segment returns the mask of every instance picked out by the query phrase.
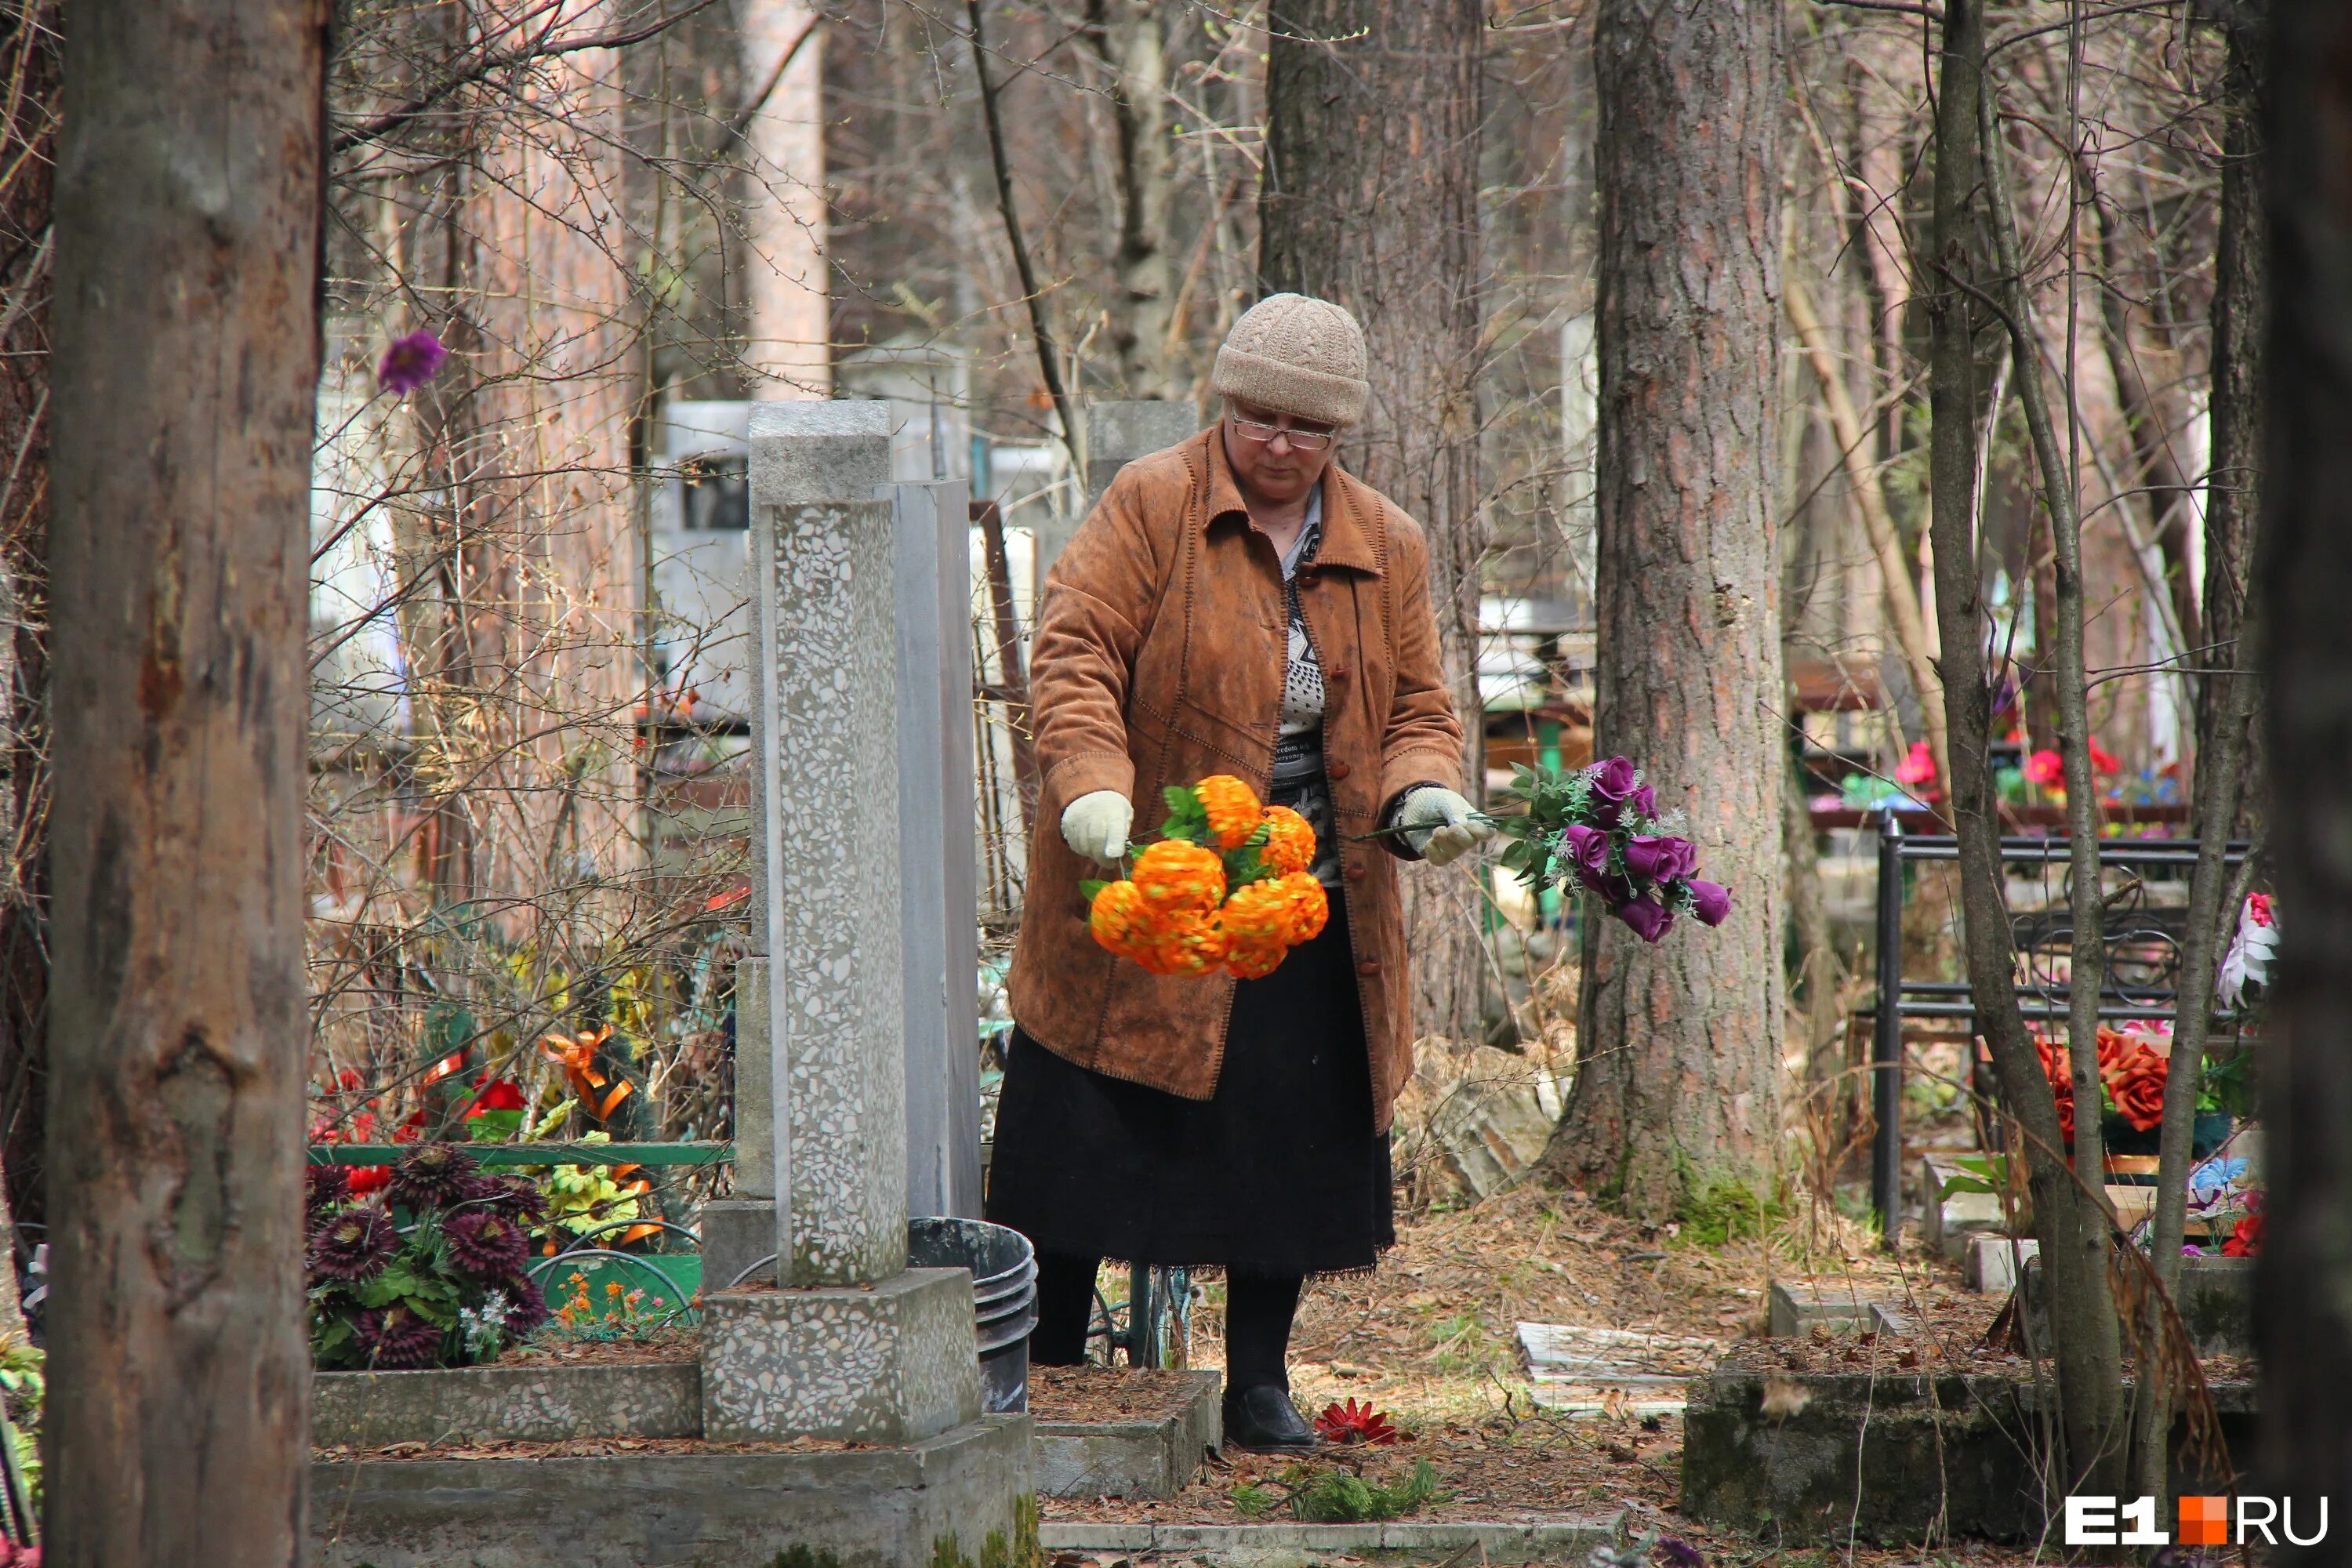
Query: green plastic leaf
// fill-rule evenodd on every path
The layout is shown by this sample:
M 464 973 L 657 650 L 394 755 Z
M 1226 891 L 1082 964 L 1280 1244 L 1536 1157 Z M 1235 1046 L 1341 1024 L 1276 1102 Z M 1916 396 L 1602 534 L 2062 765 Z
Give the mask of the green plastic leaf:
M 1086 879 L 1079 883 L 1079 890 L 1083 899 L 1090 905 L 1106 887 L 1111 884 L 1107 879 Z

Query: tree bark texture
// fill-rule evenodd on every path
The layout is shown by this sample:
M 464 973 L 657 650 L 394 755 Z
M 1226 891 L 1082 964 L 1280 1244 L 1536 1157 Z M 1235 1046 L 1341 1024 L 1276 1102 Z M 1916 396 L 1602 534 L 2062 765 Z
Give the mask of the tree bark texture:
M 2282 947 L 2263 1077 L 2270 1199 L 2256 1289 L 2256 1348 L 2264 1363 L 2263 1434 L 2256 1490 L 2306 1500 L 2332 1494 L 2340 1511 L 2352 1487 L 2352 779 L 2343 764 L 2352 747 L 2352 10 L 2330 0 L 2278 0 L 2264 107 L 2273 310 L 2268 343 L 2269 437 L 2263 487 L 2265 537 L 2256 565 L 2266 627 L 2261 666 L 2269 698 L 2269 758 Z M 2272 1557 L 2281 1564 L 2343 1562 L 2344 1526 L 2333 1523 L 2326 1543 L 2304 1552 L 2282 1547 Z
M 50 1120 L 52 1284 L 47 1560 L 77 1568 L 298 1563 L 304 1558 L 309 1364 L 304 1322 L 302 1152 L 305 1042 L 302 871 L 309 493 L 316 379 L 325 8 L 321 0 L 101 0 L 73 14 L 57 200 L 53 700 L 59 790 L 52 821 L 56 910 Z
M 1781 45 L 1778 7 L 1710 0 L 1601 0 L 1594 48 L 1599 94 L 1598 440 L 1596 755 L 1627 754 L 1646 771 L 1664 810 L 1683 814 L 1705 875 L 1733 889 L 1732 912 L 1717 930 L 1679 925 L 1651 947 L 1588 899 L 1578 1074 L 1553 1153 L 1643 1218 L 1663 1219 L 1722 1182 L 1769 1192 L 1779 1160 L 1778 1087 L 1784 1026 L 1779 799 L 1784 769 L 1777 516 Z
M 1427 534 L 1443 663 L 1465 729 L 1465 773 L 1475 798 L 1484 775 L 1482 711 L 1475 674 L 1478 601 L 1486 536 L 1479 508 L 1477 378 L 1482 355 L 1477 198 L 1485 13 L 1476 0 L 1276 0 L 1267 82 L 1267 166 L 1260 201 L 1262 280 L 1266 289 L 1301 291 L 1345 304 L 1367 331 L 1371 394 L 1365 421 L 1343 438 L 1342 460 L 1419 521 Z M 1471 1044 L 1482 1037 L 1486 976 L 1479 939 L 1486 914 L 1480 886 L 1462 868 L 1411 868 L 1402 880 L 1419 1031 Z
M 1961 877 L 1962 934 L 1977 1019 L 1994 1061 L 2002 1105 L 2018 1128 L 2052 1296 L 2052 1345 L 2033 1347 L 2054 1357 L 2061 1396 L 2060 1436 L 2074 1474 L 2095 1460 L 2110 1479 L 2121 1475 L 2120 1333 L 2106 1280 L 2105 1211 L 2078 1185 L 2067 1163 L 2057 1107 L 2012 990 L 2016 973 L 1999 849 L 2000 827 L 1989 763 L 1993 696 L 1985 654 L 1988 618 L 1975 519 L 1979 426 L 1975 339 L 1990 300 L 1978 250 L 1984 17 L 1980 0 L 1946 0 L 1941 38 L 1932 234 L 1918 285 L 1930 323 L 1930 504 L 1941 656 L 1954 767 L 1950 799 Z M 2095 1089 L 2076 1123 L 2093 1117 Z M 2040 374 L 2021 353 L 2021 373 Z
M 1170 340 L 1175 291 L 1169 227 L 1174 187 L 1174 150 L 1167 120 L 1169 88 L 1167 29 L 1185 23 L 1184 13 L 1140 0 L 1087 0 L 1088 39 L 1109 82 L 1119 223 L 1110 337 L 1124 396 L 1179 401 L 1190 397 L 1191 383 Z
M 2260 515 L 2265 449 L 2263 359 L 2271 283 L 2262 102 L 2267 0 L 2248 0 L 2229 9 L 2220 214 L 2211 317 L 2211 448 L 2206 489 L 2202 647 L 2192 650 L 2191 665 L 2219 671 L 2251 668 L 2255 650 L 2241 639 L 2253 562 L 2254 520 Z M 2261 724 L 2242 736 L 2247 776 L 2231 837 L 2249 837 L 2266 803 Z M 2210 675 L 2198 682 L 2200 750 L 2214 744 L 2228 708 L 2224 678 Z
M 2168 1074 L 2162 1107 L 2158 1190 L 2150 1247 L 2151 1262 L 2168 1297 L 2178 1297 L 2197 1098 L 2210 1026 L 2218 962 L 2234 930 L 2236 911 L 2229 896 L 2238 879 L 2226 861 L 2227 845 L 2243 816 L 2260 684 L 2250 670 L 2231 675 L 2240 631 L 2255 637 L 2259 615 L 2245 605 L 2245 565 L 2254 553 L 2258 516 L 2222 476 L 2221 440 L 2250 448 L 2259 437 L 2259 342 L 2244 331 L 2250 303 L 2257 311 L 2268 280 L 2258 205 L 2247 198 L 2261 180 L 2258 132 L 2249 131 L 2258 98 L 2259 57 L 2248 36 L 2252 17 L 2237 17 L 2230 29 L 2225 82 L 2224 188 L 2213 310 L 2213 422 L 2217 449 L 2208 484 L 2215 506 L 2229 493 L 2226 521 L 2208 516 L 2208 599 L 2226 598 L 2232 648 L 2190 658 L 2215 670 L 2200 682 L 2200 721 L 2192 799 L 2200 853 L 2191 876 L 2186 933 L 2182 945 L 2172 1063 L 2198 1068 Z M 2135 1452 L 2140 1486 L 2160 1491 L 2169 1473 L 2168 1433 L 2172 1412 L 2162 1380 L 2147 1378 L 2135 1410 Z M 2153 1344 L 2161 1324 L 2141 1324 L 2138 1343 Z M 2255 232 L 2231 235 L 2232 224 Z

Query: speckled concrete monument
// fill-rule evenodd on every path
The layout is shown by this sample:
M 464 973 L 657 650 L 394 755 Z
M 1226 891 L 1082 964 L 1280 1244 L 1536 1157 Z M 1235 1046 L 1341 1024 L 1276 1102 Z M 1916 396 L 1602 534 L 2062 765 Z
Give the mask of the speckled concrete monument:
M 763 405 L 751 418 L 752 563 L 757 651 L 753 943 L 767 962 L 744 967 L 764 992 L 739 1013 L 737 1083 L 751 1100 L 738 1134 L 746 1200 L 706 1227 L 706 1325 L 701 1385 L 706 1435 L 720 1441 L 809 1436 L 880 1442 L 913 1442 L 977 1417 L 980 1395 L 970 1276 L 961 1270 L 906 1270 L 908 1148 L 901 929 L 896 511 L 891 500 L 869 500 L 889 477 L 888 409 L 880 404 L 836 403 Z M 724 1283 L 765 1252 L 778 1258 L 772 1278 L 732 1290 Z M 760 1197 L 772 1204 L 764 1252 L 738 1259 L 757 1244 Z M 771 1142 L 744 1148 L 765 1123 Z M 724 1273 L 707 1261 L 717 1242 Z

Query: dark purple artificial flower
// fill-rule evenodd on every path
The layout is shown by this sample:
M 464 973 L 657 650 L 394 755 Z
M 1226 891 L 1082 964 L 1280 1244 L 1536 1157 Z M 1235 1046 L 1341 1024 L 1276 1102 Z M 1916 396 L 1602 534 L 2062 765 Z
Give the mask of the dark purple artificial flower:
M 1686 877 L 1696 868 L 1695 847 L 1686 839 L 1663 836 L 1633 835 L 1623 854 L 1627 869 L 1638 881 L 1663 881 Z
M 1587 773 L 1591 799 L 1597 804 L 1605 803 L 1612 806 L 1622 805 L 1630 798 L 1637 784 L 1636 770 L 1629 759 L 1618 755 L 1593 765 Z
M 349 1172 L 342 1167 L 331 1165 L 308 1165 L 305 1172 L 306 1188 L 306 1213 L 313 1223 L 348 1201 L 351 1195 Z
M 439 1358 L 445 1331 L 401 1304 L 383 1309 L 362 1311 L 355 1321 L 356 1333 L 373 1367 L 391 1370 L 425 1368 L 433 1365 Z
M 521 1227 L 515 1222 L 485 1209 L 469 1208 L 449 1218 L 442 1228 L 449 1243 L 451 1258 L 465 1271 L 485 1279 L 497 1279 L 520 1270 L 528 1258 L 527 1239 Z
M 390 1188 L 392 1198 L 414 1209 L 445 1205 L 459 1198 L 468 1188 L 478 1168 L 475 1158 L 449 1143 L 426 1144 L 403 1160 L 394 1171 Z
M 1610 837 L 1604 831 L 1583 824 L 1570 824 L 1563 831 L 1563 841 L 1580 879 L 1592 887 L 1607 872 L 1610 857 Z
M 468 1184 L 457 1195 L 456 1202 L 478 1206 L 507 1219 L 533 1225 L 546 1217 L 545 1201 L 536 1185 L 526 1178 L 484 1173 L 470 1179 Z
M 311 1236 L 310 1247 L 310 1270 L 320 1279 L 360 1282 L 374 1278 L 389 1263 L 398 1247 L 399 1237 L 389 1216 L 374 1206 L 349 1207 L 329 1217 Z
M 1711 927 L 1719 926 L 1728 914 L 1731 900 L 1729 889 L 1719 884 L 1692 878 L 1686 882 L 1694 900 L 1694 916 L 1701 922 Z
M 379 365 L 379 382 L 383 389 L 402 397 L 432 381 L 447 358 L 447 351 L 431 330 L 420 329 L 392 341 Z
M 1644 819 L 1654 819 L 1658 814 L 1657 801 L 1654 788 L 1646 783 L 1635 788 L 1628 798 L 1628 804 L 1636 816 Z
M 1684 1541 L 1670 1538 L 1658 1542 L 1652 1560 L 1663 1568 L 1706 1568 L 1706 1559 L 1701 1552 Z
M 504 1292 L 509 1303 L 505 1326 L 509 1335 L 520 1339 L 544 1325 L 551 1316 L 541 1289 L 519 1269 L 511 1278 L 500 1282 L 499 1289 Z
M 1658 942 L 1673 920 L 1673 910 L 1652 899 L 1638 899 L 1619 906 L 1612 911 L 1649 944 Z

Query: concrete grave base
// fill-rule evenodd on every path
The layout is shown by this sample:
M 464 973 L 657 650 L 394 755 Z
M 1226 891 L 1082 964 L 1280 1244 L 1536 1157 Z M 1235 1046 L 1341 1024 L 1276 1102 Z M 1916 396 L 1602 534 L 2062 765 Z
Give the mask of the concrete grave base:
M 1040 1542 L 1049 1552 L 1179 1555 L 1220 1568 L 1291 1568 L 1319 1558 L 1370 1559 L 1387 1563 L 1462 1563 L 1480 1561 L 1502 1563 L 1584 1563 L 1595 1548 L 1614 1543 L 1614 1520 L 1536 1523 L 1489 1521 L 1315 1524 L 1274 1522 L 1228 1525 L 1056 1522 L 1041 1527 Z
M 2029 1458 L 2039 1394 L 2030 1378 L 1990 1373 L 1927 1374 L 1890 1370 L 1827 1373 L 1779 1373 L 1726 1364 L 1691 1385 L 1685 1421 L 1682 1511 L 1703 1522 L 1759 1532 L 1790 1542 L 1890 1543 L 1959 1538 L 2012 1541 L 2037 1537 L 2046 1522 L 2042 1486 Z M 2254 1425 L 2253 1385 L 2241 1381 L 2210 1385 L 2225 1439 L 2239 1458 L 2251 1454 Z M 2175 1492 L 2219 1490 L 2217 1479 L 2176 1473 Z
M 1189 1385 L 1181 1402 L 1159 1416 L 1097 1422 L 1037 1420 L 1035 1426 L 1035 1466 L 1040 1494 L 1061 1498 L 1171 1498 L 1182 1489 L 1200 1469 L 1205 1451 L 1222 1446 L 1221 1376 L 1213 1371 L 1184 1373 Z
M 311 1467 L 310 1528 L 317 1568 L 964 1568 L 1033 1561 L 1035 1520 L 1027 1416 L 992 1415 L 909 1447 L 810 1452 L 742 1452 L 318 1462 Z
M 2206 1256 L 2182 1258 L 2179 1288 L 2174 1299 L 2174 1307 L 2199 1356 L 2252 1355 L 2252 1299 L 2255 1258 Z M 2045 1276 L 2038 1255 L 2027 1261 L 2022 1289 L 2034 1344 L 2050 1344 Z
M 312 1443 L 319 1447 L 383 1447 L 400 1443 L 555 1442 L 584 1437 L 688 1437 L 701 1435 L 700 1368 L 689 1362 L 653 1364 L 552 1364 L 383 1372 L 314 1373 L 312 1383 Z
M 874 1443 L 910 1443 L 971 1421 L 982 1413 L 982 1379 L 976 1354 L 971 1276 L 961 1268 L 909 1268 L 870 1287 L 724 1290 L 705 1296 L 701 1381 L 703 1436 L 713 1442 L 753 1441 L 803 1436 Z

